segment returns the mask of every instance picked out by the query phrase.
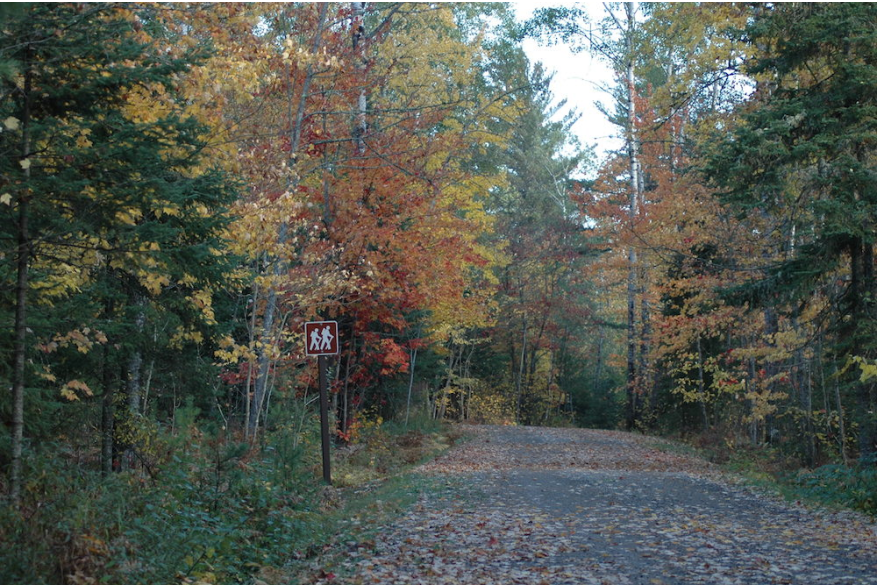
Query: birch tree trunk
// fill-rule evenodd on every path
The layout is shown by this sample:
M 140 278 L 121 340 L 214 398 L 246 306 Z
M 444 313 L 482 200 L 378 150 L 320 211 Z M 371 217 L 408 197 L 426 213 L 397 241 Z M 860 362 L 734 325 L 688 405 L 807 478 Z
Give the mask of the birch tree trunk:
M 355 151 L 358 156 L 365 153 L 365 137 L 367 130 L 367 97 L 364 76 L 366 66 L 363 51 L 365 2 L 352 2 L 351 6 L 353 18 L 353 34 L 352 38 L 353 48 L 353 57 L 356 62 L 355 66 L 358 80 L 361 84 L 357 100 L 356 109 L 357 114 L 353 134 L 355 142 Z
M 635 25 L 635 18 L 638 2 L 626 2 L 627 29 L 625 33 L 626 53 L 627 111 L 627 124 L 626 133 L 630 179 L 629 210 L 629 224 L 632 230 L 638 213 L 641 197 L 639 146 L 636 128 L 635 75 L 633 58 Z M 628 250 L 627 317 L 627 405 L 626 424 L 628 429 L 633 428 L 639 415 L 637 391 L 637 330 L 636 309 L 638 261 L 636 248 L 631 244 Z

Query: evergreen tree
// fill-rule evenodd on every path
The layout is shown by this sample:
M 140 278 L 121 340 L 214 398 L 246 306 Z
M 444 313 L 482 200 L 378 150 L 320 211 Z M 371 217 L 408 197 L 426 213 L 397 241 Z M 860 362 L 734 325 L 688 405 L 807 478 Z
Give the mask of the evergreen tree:
M 210 296 L 228 267 L 219 235 L 227 216 L 221 213 L 233 195 L 233 185 L 206 165 L 203 154 L 204 127 L 194 118 L 186 117 L 176 93 L 177 81 L 198 56 L 190 53 L 179 57 L 154 50 L 138 16 L 122 7 L 104 4 L 34 4 L 7 19 L 0 41 L 0 56 L 16 70 L 4 78 L 0 95 L 2 200 L 0 276 L 4 282 L 2 304 L 4 321 L 15 315 L 12 341 L 5 336 L 1 348 L 13 367 L 1 375 L 11 380 L 13 399 L 2 408 L 11 411 L 12 433 L 10 490 L 15 498 L 20 490 L 23 431 L 44 427 L 51 411 L 25 408 L 25 389 L 29 400 L 44 397 L 72 402 L 94 396 L 103 398 L 104 468 L 111 466 L 116 391 L 127 397 L 125 412 L 137 412 L 147 320 L 160 320 L 177 327 L 165 340 L 178 347 L 204 339 L 196 326 L 215 323 Z M 36 344 L 42 351 L 41 361 L 32 360 Z
M 746 287 L 748 299 L 759 302 L 782 295 L 791 301 L 806 304 L 818 284 L 836 280 L 839 274 L 845 285 L 835 290 L 830 328 L 836 334 L 841 354 L 868 359 L 875 357 L 875 287 L 873 250 L 877 225 L 877 187 L 874 177 L 877 95 L 877 7 L 871 3 L 855 4 L 781 4 L 762 10 L 746 32 L 750 41 L 762 51 L 748 70 L 760 83 L 756 94 L 745 108 L 739 126 L 717 141 L 707 171 L 724 191 L 725 201 L 748 218 L 770 218 L 777 235 L 783 235 L 784 256 L 764 273 L 764 278 Z M 859 421 L 859 446 L 863 460 L 872 460 L 877 450 L 877 427 L 873 416 L 875 400 L 871 384 L 851 380 L 856 392 Z

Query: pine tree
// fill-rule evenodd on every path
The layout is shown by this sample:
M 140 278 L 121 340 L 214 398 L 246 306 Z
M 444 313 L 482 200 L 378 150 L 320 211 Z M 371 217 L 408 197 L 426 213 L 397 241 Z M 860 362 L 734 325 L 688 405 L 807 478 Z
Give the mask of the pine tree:
M 136 411 L 143 358 L 143 328 L 147 317 L 174 314 L 179 330 L 170 337 L 173 345 L 204 338 L 195 325 L 213 323 L 210 298 L 227 265 L 218 235 L 226 220 L 222 212 L 233 193 L 233 184 L 207 166 L 202 153 L 205 129 L 196 119 L 185 116 L 175 93 L 179 76 L 186 72 L 197 55 L 174 57 L 154 50 L 139 18 L 128 9 L 106 4 L 34 4 L 7 21 L 0 42 L 0 55 L 18 71 L 4 79 L 0 115 L 4 128 L 0 138 L 0 171 L 3 181 L 0 225 L 15 227 L 0 234 L 3 239 L 0 275 L 15 298 L 3 297 L 3 313 L 15 314 L 14 342 L 2 345 L 13 366 L 11 494 L 16 499 L 20 491 L 24 428 L 47 424 L 25 421 L 25 390 L 57 382 L 64 400 L 73 401 L 99 394 L 104 404 L 104 468 L 108 470 L 112 457 L 115 394 L 121 390 L 128 398 L 126 412 Z M 83 352 L 102 347 L 102 357 L 66 361 L 57 350 L 73 340 Z M 41 377 L 27 366 L 36 343 L 42 343 L 46 358 Z M 104 373 L 101 378 L 90 372 L 97 364 Z
M 877 225 L 877 189 L 874 178 L 877 95 L 877 9 L 873 3 L 857 4 L 783 4 L 763 9 L 746 32 L 760 52 L 748 71 L 760 81 L 757 93 L 743 112 L 740 125 L 717 140 L 707 171 L 724 191 L 724 199 L 742 216 L 771 219 L 776 234 L 784 235 L 784 256 L 745 289 L 751 301 L 767 303 L 780 296 L 806 307 L 815 289 L 840 279 L 844 287 L 834 289 L 830 329 L 837 337 L 840 354 L 872 360 L 877 352 L 874 342 L 876 287 L 873 250 Z M 877 424 L 873 415 L 875 402 L 871 384 L 850 380 L 857 397 L 860 453 L 865 461 L 872 461 L 877 450 Z

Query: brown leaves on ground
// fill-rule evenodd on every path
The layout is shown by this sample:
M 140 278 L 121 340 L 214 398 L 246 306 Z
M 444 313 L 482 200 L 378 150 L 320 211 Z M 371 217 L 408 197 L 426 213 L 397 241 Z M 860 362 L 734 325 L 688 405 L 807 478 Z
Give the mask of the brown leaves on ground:
M 705 473 L 715 469 L 711 464 L 700 459 L 661 451 L 651 447 L 652 438 L 618 431 L 554 428 L 502 426 L 460 426 L 464 431 L 474 436 L 470 442 L 421 467 L 421 471 L 437 474 L 524 469 L 534 468 L 542 470 L 571 469 L 646 471 L 678 471 Z
M 877 583 L 877 541 L 870 521 L 856 514 L 819 512 L 773 499 L 724 480 L 703 460 L 658 451 L 647 437 L 604 431 L 511 427 L 468 427 L 473 439 L 420 468 L 437 486 L 424 494 L 418 504 L 373 540 L 348 546 L 349 552 L 332 568 L 319 568 L 311 581 L 323 583 L 443 584 L 756 583 Z

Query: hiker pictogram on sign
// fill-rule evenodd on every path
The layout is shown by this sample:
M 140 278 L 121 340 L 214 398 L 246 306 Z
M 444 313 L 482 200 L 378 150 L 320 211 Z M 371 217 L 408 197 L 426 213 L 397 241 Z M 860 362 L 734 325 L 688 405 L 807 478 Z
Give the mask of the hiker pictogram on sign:
M 338 329 L 336 321 L 322 321 L 320 322 L 309 322 L 305 324 L 306 350 L 306 355 L 334 355 L 339 353 Z

